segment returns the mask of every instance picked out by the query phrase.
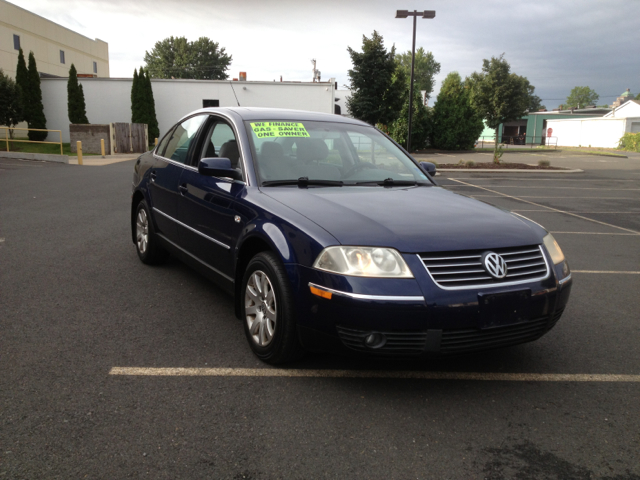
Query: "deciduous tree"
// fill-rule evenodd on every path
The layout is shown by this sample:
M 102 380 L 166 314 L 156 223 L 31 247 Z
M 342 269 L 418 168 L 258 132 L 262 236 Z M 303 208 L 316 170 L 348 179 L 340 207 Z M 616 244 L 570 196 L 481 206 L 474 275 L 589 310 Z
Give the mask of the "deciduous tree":
M 232 60 L 232 56 L 226 54 L 224 47 L 206 37 L 201 37 L 193 42 L 189 42 L 186 37 L 170 37 L 158 42 L 150 52 L 146 51 L 144 58 L 149 75 L 153 78 L 177 78 L 215 80 L 223 80 L 229 78 L 226 72 Z
M 377 124 L 390 125 L 398 116 L 397 105 L 401 103 L 402 89 L 394 88 L 394 75 L 397 65 L 395 61 L 395 47 L 388 52 L 384 45 L 383 37 L 374 31 L 370 39 L 363 35 L 362 52 L 358 52 L 349 47 L 347 49 L 351 57 L 353 68 L 348 71 L 350 82 L 351 96 L 347 102 L 347 108 L 352 116 L 373 125 Z
M 77 71 L 73 63 L 72 63 L 70 68 L 67 88 L 68 96 L 68 116 L 71 124 L 88 124 L 89 122 L 86 115 L 86 105 L 82 85 L 79 84 L 77 77 Z
M 567 98 L 565 108 L 584 108 L 590 105 L 595 105 L 599 99 L 599 95 L 593 90 L 587 86 L 576 86 L 571 90 L 570 94 Z
M 428 141 L 431 134 L 432 120 L 431 110 L 424 105 L 420 92 L 414 89 L 413 103 L 411 146 L 412 151 L 424 148 L 428 145 Z M 389 134 L 394 140 L 405 148 L 407 147 L 408 129 L 409 92 L 405 96 L 405 101 L 397 119 L 393 121 L 389 129 Z
M 510 72 L 510 66 L 503 54 L 498 57 L 493 57 L 489 60 L 483 60 L 482 73 L 475 72 L 465 81 L 471 89 L 471 102 L 473 106 L 484 120 L 489 128 L 496 129 L 496 139 L 494 153 L 494 162 L 498 164 L 500 156 L 498 149 L 499 145 L 498 130 L 500 124 L 521 118 L 526 113 L 530 106 L 534 88 L 525 77 L 519 76 Z
M 414 74 L 414 89 L 421 91 L 425 91 L 425 101 L 429 99 L 434 88 L 435 82 L 434 78 L 440 71 L 441 65 L 434 58 L 432 52 L 425 52 L 424 47 L 420 47 L 415 51 Z M 407 79 L 407 86 L 410 79 L 411 73 L 411 64 L 412 56 L 410 50 L 405 53 L 398 54 L 396 58 L 400 68 L 404 71 Z
M 20 88 L 13 79 L 12 79 L 0 69 L 0 125 L 4 125 L 9 127 L 15 127 L 19 122 L 23 121 L 23 114 Z M 9 133 L 10 137 L 13 138 L 13 130 L 10 128 Z
M 484 129 L 482 118 L 471 104 L 471 92 L 469 86 L 464 84 L 458 72 L 451 72 L 446 78 L 442 85 L 433 109 L 433 123 L 431 139 L 432 145 L 436 148 L 448 150 L 462 150 L 471 149 Z

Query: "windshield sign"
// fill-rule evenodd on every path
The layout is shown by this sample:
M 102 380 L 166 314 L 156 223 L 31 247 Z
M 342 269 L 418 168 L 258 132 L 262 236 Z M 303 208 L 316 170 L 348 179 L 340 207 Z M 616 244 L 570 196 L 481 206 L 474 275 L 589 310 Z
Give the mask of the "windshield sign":
M 292 122 L 278 122 L 275 121 L 271 122 L 251 122 L 252 131 L 256 134 L 257 138 L 278 137 L 309 137 L 309 135 L 302 123 Z
M 266 120 L 246 123 L 257 171 L 262 184 L 266 186 L 303 184 L 308 185 L 335 185 L 390 186 L 433 185 L 426 174 L 399 148 L 375 128 L 345 123 L 307 121 L 301 122 Z

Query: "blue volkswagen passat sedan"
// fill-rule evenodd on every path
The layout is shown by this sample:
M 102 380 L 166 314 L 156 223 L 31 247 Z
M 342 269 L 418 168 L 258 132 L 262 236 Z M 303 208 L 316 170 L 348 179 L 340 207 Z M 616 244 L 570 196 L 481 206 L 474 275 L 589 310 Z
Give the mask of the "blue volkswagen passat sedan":
M 304 350 L 356 351 L 370 354 L 407 357 L 465 353 L 533 341 L 548 332 L 559 319 L 567 303 L 571 287 L 570 269 L 558 244 L 544 228 L 530 220 L 440 188 L 434 181 L 435 165 L 418 162 L 380 131 L 363 122 L 334 115 L 284 110 L 249 108 L 219 108 L 194 111 L 171 128 L 154 150 L 143 154 L 135 163 L 131 215 L 132 239 L 142 262 L 155 265 L 171 253 L 234 295 L 236 315 L 242 320 L 250 347 L 261 360 L 275 364 L 298 358 Z

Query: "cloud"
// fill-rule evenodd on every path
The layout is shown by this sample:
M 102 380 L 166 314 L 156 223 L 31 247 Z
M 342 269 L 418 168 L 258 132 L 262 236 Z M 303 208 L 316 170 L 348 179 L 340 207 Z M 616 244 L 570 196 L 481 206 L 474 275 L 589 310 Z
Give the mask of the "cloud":
M 112 76 L 131 76 L 134 69 L 142 64 L 145 51 L 152 49 L 155 42 L 170 36 L 185 36 L 191 40 L 206 36 L 219 43 L 234 57 L 229 74 L 236 77 L 239 71 L 247 71 L 249 80 L 274 80 L 282 76 L 287 80 L 311 81 L 311 58 L 316 58 L 324 80 L 335 76 L 340 86 L 348 82 L 347 72 L 351 65 L 347 47 L 361 50 L 363 34 L 369 36 L 375 30 L 382 34 L 388 49 L 394 44 L 399 52 L 411 49 L 412 19 L 395 19 L 396 5 L 385 0 L 348 1 L 326 0 L 319 2 L 245 0 L 233 2 L 226 0 L 136 0 L 56 0 L 22 0 L 19 5 L 92 38 L 98 37 L 109 43 Z M 481 69 L 483 59 L 504 53 L 514 72 L 529 79 L 548 108 L 558 106 L 575 85 L 588 85 L 601 95 L 600 103 L 610 102 L 627 87 L 636 93 L 640 90 L 637 45 L 637 20 L 640 16 L 640 2 L 583 0 L 540 0 L 536 2 L 433 0 L 427 5 L 421 0 L 405 0 L 401 8 L 421 10 L 428 8 L 436 11 L 435 19 L 417 19 L 417 45 L 431 51 L 442 66 L 435 91 L 449 72 L 457 71 L 464 77 Z

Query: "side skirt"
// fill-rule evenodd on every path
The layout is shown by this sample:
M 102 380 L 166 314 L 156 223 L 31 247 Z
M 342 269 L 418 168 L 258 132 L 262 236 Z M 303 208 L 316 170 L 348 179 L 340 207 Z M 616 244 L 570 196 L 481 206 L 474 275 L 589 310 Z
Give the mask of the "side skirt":
M 163 235 L 158 232 L 156 235 L 163 247 L 190 267 L 216 284 L 230 295 L 234 296 L 234 279 L 216 269 L 210 265 L 204 262 L 197 257 L 168 239 Z

